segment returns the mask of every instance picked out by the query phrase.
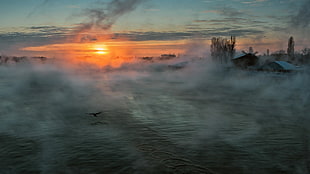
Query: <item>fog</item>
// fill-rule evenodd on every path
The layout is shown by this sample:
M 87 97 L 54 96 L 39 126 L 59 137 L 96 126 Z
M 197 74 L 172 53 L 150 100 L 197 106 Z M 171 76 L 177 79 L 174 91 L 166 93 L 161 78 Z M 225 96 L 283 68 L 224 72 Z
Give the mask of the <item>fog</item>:
M 228 173 L 305 173 L 309 173 L 309 117 L 309 70 L 299 73 L 272 73 L 243 71 L 216 65 L 206 59 L 190 59 L 185 57 L 167 61 L 140 61 L 127 63 L 118 68 L 98 67 L 89 65 L 69 66 L 54 61 L 43 64 L 29 63 L 22 63 L 0 66 L 0 137 L 1 141 L 0 150 L 0 173 Z M 174 69 L 168 66 L 182 61 L 190 62 L 182 69 Z M 87 113 L 102 112 L 97 118 Z

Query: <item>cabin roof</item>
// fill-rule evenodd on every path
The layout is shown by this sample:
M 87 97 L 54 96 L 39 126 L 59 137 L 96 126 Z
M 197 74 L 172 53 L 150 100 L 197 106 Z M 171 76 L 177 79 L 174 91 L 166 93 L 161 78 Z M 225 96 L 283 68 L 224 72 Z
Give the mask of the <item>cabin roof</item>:
M 246 57 L 251 58 L 256 58 L 258 57 L 254 54 L 248 53 L 242 53 L 238 54 L 232 58 L 233 60 Z
M 296 70 L 296 67 L 294 65 L 284 61 L 275 61 L 274 63 L 278 64 L 280 66 L 285 70 Z
M 234 59 L 237 59 L 246 55 L 245 53 L 241 53 L 236 55 L 232 58 Z

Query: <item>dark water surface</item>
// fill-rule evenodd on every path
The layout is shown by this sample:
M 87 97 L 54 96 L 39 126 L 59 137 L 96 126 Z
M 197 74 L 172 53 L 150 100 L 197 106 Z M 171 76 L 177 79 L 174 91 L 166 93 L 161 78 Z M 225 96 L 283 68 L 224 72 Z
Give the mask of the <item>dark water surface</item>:
M 41 173 L 45 174 L 54 173 L 72 174 L 133 173 L 208 173 L 213 174 L 240 173 L 305 174 L 310 172 L 309 117 L 309 75 L 275 76 L 268 74 L 252 74 L 241 72 L 199 72 L 194 73 L 190 71 L 149 73 L 138 78 L 136 72 L 101 74 L 86 80 L 75 79 L 71 76 L 56 69 L 26 69 L 14 72 L 11 68 L 2 68 L 0 87 L 0 173 Z M 85 113 L 103 111 L 98 117 L 89 116 Z

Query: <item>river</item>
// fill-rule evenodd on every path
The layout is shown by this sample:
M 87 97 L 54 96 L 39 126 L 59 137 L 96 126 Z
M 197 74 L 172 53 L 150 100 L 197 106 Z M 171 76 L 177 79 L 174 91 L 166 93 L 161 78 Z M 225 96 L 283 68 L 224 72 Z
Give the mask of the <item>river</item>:
M 251 174 L 279 173 L 296 174 L 304 174 L 310 172 L 309 115 L 309 77 L 306 73 L 291 75 L 285 74 L 259 73 L 219 70 L 201 70 L 201 66 L 177 71 L 161 71 L 131 70 L 112 72 L 96 71 L 95 75 L 89 76 L 89 72 L 79 77 L 71 72 L 64 72 L 57 68 L 35 68 L 31 66 L 26 68 L 1 67 L 0 84 L 0 173 L 6 174 L 25 173 L 93 174 L 112 173 L 170 173 Z M 96 118 L 86 113 L 102 111 Z

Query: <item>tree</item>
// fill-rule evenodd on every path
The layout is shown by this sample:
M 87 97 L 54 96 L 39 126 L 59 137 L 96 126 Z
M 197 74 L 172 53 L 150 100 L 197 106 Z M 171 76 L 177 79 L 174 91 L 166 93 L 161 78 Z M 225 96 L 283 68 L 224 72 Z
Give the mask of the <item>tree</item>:
M 224 39 L 220 37 L 213 37 L 211 40 L 211 56 L 213 61 L 220 62 L 221 64 L 226 63 L 228 63 L 228 59 L 232 59 L 235 53 L 235 48 L 236 40 L 235 36 L 231 36 L 230 40 Z
M 306 56 L 310 56 L 310 48 L 305 48 L 301 50 L 302 55 Z
M 294 60 L 294 45 L 295 45 L 293 37 L 291 36 L 288 41 L 288 44 L 287 53 L 290 60 Z
M 301 50 L 302 59 L 302 63 L 304 63 L 309 64 L 310 62 L 310 48 L 305 48 Z
M 284 60 L 286 53 L 285 55 L 285 50 L 279 50 L 275 52 L 270 55 L 272 56 L 276 59 L 275 60 L 279 61 L 280 60 Z

